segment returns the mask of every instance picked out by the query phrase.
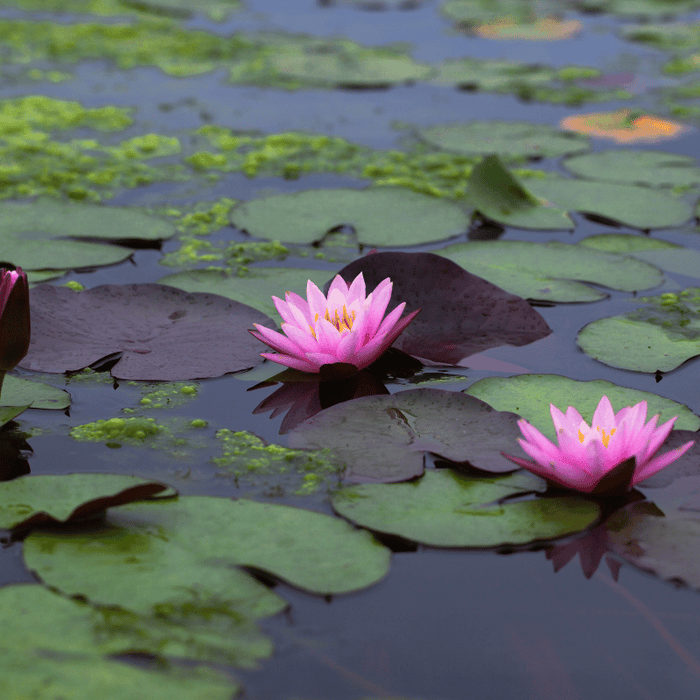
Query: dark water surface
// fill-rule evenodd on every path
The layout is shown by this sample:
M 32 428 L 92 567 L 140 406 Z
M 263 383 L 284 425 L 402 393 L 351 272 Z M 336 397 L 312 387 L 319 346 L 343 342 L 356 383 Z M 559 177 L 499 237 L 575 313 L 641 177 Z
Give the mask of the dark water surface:
M 589 581 L 574 560 L 556 575 L 543 550 L 503 554 L 419 548 L 395 553 L 388 578 L 367 590 L 326 601 L 279 584 L 275 590 L 291 603 L 289 611 L 261 623 L 273 638 L 277 652 L 259 671 L 235 671 L 251 700 L 356 700 L 367 697 L 403 696 L 423 700 L 653 700 L 693 700 L 700 697 L 700 596 L 623 565 L 616 585 L 604 563 Z M 150 67 L 119 72 L 96 61 L 76 67 L 76 79 L 57 85 L 43 85 L 33 91 L 94 106 L 107 104 L 137 106 L 139 127 L 170 134 L 200 126 L 203 108 L 217 125 L 270 132 L 297 130 L 331 134 L 380 149 L 396 147 L 401 134 L 390 126 L 395 119 L 423 124 L 475 119 L 516 119 L 553 124 L 577 111 L 610 111 L 622 103 L 575 107 L 522 103 L 512 96 L 466 93 L 422 84 L 383 91 L 285 91 L 227 85 L 219 73 L 180 80 Z M 508 58 L 556 65 L 577 64 L 606 67 L 641 65 L 656 52 L 623 42 L 612 33 L 618 22 L 604 16 L 583 16 L 588 31 L 570 42 L 503 42 L 474 39 L 452 32 L 432 2 L 415 11 L 363 12 L 344 7 L 322 9 L 310 0 L 249 0 L 248 10 L 219 25 L 200 18 L 187 24 L 226 34 L 238 30 L 274 29 L 328 36 L 341 35 L 366 44 L 413 41 L 415 59 L 430 62 L 461 56 Z M 29 410 L 19 424 L 45 431 L 31 439 L 33 474 L 81 471 L 123 471 L 168 480 L 184 494 L 242 495 L 246 489 L 215 475 L 207 457 L 175 460 L 154 450 L 75 442 L 67 436 L 68 427 L 113 416 L 140 399 L 139 387 L 70 383 L 71 415 Z M 700 414 L 697 359 L 655 381 L 654 376 L 623 371 L 598 363 L 576 349 L 576 333 L 587 322 L 636 308 L 627 294 L 613 292 L 600 303 L 538 308 L 554 332 L 531 346 L 495 348 L 486 355 L 540 373 L 558 373 L 580 380 L 601 379 L 673 398 Z M 208 435 L 222 427 L 253 432 L 271 442 L 286 445 L 286 436 L 277 434 L 282 418 L 251 414 L 256 405 L 276 388 L 247 392 L 250 384 L 229 376 L 201 382 L 197 400 L 166 413 L 209 420 Z M 293 182 L 231 174 L 210 188 L 207 199 L 226 195 L 245 200 L 269 190 L 286 191 L 357 184 L 356 179 L 314 174 Z M 107 283 L 154 282 L 172 270 L 158 265 L 159 251 L 136 251 L 132 261 L 90 273 L 67 275 L 89 287 Z M 182 184 L 162 184 L 120 194 L 112 203 L 139 205 L 192 202 L 202 198 Z M 613 230 L 577 215 L 575 233 L 542 233 L 507 230 L 502 239 L 575 242 L 588 235 Z M 1 583 L 33 580 L 22 564 L 19 543 L 2 551 Z M 697 133 L 658 145 L 659 149 L 699 156 Z M 283 502 L 331 513 L 324 497 L 286 497 Z M 509 374 L 461 368 L 457 391 L 484 377 Z M 667 274 L 667 283 L 653 294 L 695 284 L 698 280 Z M 659 236 L 700 249 L 699 239 L 668 230 Z M 27 85 L 7 85 L 0 92 L 3 97 L 30 93 Z M 219 237 L 244 239 L 241 233 L 226 230 Z M 399 381 L 388 386 L 393 393 L 409 386 Z M 47 381 L 64 388 L 65 378 L 53 376 Z M 178 106 L 166 113 L 157 107 L 162 102 Z M 179 247 L 175 241 L 164 244 L 164 253 Z

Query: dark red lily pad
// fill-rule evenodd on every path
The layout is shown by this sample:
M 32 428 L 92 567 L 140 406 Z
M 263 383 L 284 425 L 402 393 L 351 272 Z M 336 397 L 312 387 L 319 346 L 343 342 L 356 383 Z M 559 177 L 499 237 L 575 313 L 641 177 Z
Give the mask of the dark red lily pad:
M 123 379 L 170 381 L 214 377 L 250 368 L 260 363 L 261 344 L 246 331 L 255 322 L 274 328 L 275 322 L 260 312 L 246 305 L 218 295 L 205 293 L 188 293 L 170 286 L 155 284 L 133 284 L 129 285 L 104 285 L 80 292 L 64 287 L 41 285 L 31 289 L 32 336 L 29 351 L 19 366 L 30 370 L 57 373 L 79 370 L 119 352 L 121 357 L 111 370 L 112 377 Z
M 497 411 L 484 402 L 468 395 L 439 389 L 422 388 L 389 395 L 367 396 L 338 404 L 320 412 L 291 431 L 289 441 L 290 447 L 310 449 L 330 448 L 345 465 L 344 479 L 355 482 L 394 482 L 408 480 L 424 473 L 424 452 L 430 452 L 452 462 L 494 473 L 514 472 L 517 468 L 499 452 L 507 446 L 511 449 L 521 434 L 517 425 L 518 416 L 514 413 Z
M 457 364 L 469 356 L 504 344 L 516 346 L 526 345 L 549 335 L 551 331 L 543 317 L 524 300 L 469 272 L 446 258 L 430 253 L 379 252 L 369 254 L 349 264 L 338 273 L 348 284 L 362 271 L 369 292 L 388 276 L 393 282 L 392 298 L 387 312 L 406 301 L 405 314 L 418 309 L 422 310 L 395 342 L 393 346 L 406 353 L 438 363 Z

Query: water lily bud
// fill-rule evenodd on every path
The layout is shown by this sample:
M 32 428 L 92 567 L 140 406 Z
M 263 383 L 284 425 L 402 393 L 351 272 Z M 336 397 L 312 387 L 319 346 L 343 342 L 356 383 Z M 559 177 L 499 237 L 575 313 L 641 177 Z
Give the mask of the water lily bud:
M 28 284 L 26 274 L 19 268 L 14 271 L 1 268 L 0 273 L 0 371 L 5 372 L 15 367 L 27 353 L 30 341 L 30 313 Z

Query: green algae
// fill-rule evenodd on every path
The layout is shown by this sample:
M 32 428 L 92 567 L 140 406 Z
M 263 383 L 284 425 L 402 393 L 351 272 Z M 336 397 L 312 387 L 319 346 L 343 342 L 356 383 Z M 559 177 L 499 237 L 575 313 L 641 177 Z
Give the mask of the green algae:
M 222 477 L 232 477 L 237 485 L 241 482 L 260 484 L 263 477 L 276 477 L 267 496 L 283 496 L 286 490 L 294 489 L 294 495 L 308 495 L 316 492 L 323 486 L 329 487 L 332 480 L 337 481 L 340 471 L 338 463 L 333 460 L 329 450 L 313 451 L 291 449 L 276 445 L 269 445 L 255 435 L 246 431 L 234 431 L 223 429 L 216 432 L 216 438 L 221 442 L 222 456 L 211 460 L 220 470 L 217 474 Z
M 143 0 L 0 0 L 0 7 L 13 7 L 29 11 L 54 12 L 108 16 L 121 16 L 137 14 L 155 14 L 187 17 L 193 14 L 191 10 L 180 9 L 179 4 L 186 7 L 187 3 L 159 2 L 147 2 Z M 207 14 L 215 21 L 223 21 L 230 11 L 237 9 L 242 5 L 238 0 L 227 0 L 223 2 L 211 1 L 211 7 L 203 8 L 207 10 Z
M 153 409 L 176 408 L 185 404 L 191 399 L 196 398 L 198 390 L 198 385 L 186 382 L 165 382 L 154 388 L 144 388 L 144 393 L 138 403 L 138 408 L 124 408 L 121 412 L 128 413 L 133 413 L 139 409 Z M 127 382 L 127 385 L 143 387 L 142 382 Z
M 106 420 L 101 419 L 94 422 L 76 426 L 70 430 L 70 436 L 77 441 L 96 442 L 104 442 L 109 446 L 115 447 L 123 444 L 140 445 L 151 438 L 162 434 L 164 427 L 157 425 L 154 418 L 146 418 L 134 417 L 132 418 L 113 418 Z

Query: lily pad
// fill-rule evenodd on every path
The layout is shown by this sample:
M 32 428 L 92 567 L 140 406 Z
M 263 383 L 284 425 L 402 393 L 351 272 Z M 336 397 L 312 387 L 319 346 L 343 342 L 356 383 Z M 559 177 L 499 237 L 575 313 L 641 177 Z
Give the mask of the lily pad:
M 6 529 L 34 527 L 40 525 L 61 523 L 90 517 L 109 508 L 139 500 L 174 496 L 175 492 L 165 484 L 126 475 L 94 473 L 79 473 L 58 475 L 28 475 L 0 483 L 0 528 Z
M 556 435 L 550 412 L 550 403 L 564 412 L 573 405 L 590 425 L 595 409 L 603 395 L 609 398 L 615 411 L 642 401 L 648 401 L 648 419 L 656 413 L 660 414 L 658 425 L 678 415 L 674 428 L 695 431 L 700 429 L 700 418 L 684 405 L 655 394 L 625 387 L 603 380 L 581 381 L 554 374 L 525 374 L 511 377 L 489 377 L 473 383 L 464 393 L 475 397 L 487 403 L 496 410 L 516 413 L 533 425 L 551 441 L 556 442 Z
M 635 228 L 644 229 L 663 228 L 681 225 L 692 217 L 692 209 L 690 205 L 665 193 L 645 187 L 580 180 L 572 180 L 559 177 L 550 177 L 545 179 L 533 179 L 528 182 L 529 188 L 535 195 L 545 199 L 564 209 L 601 216 Z
M 660 513 L 651 511 L 646 502 L 633 504 L 613 515 L 606 523 L 608 547 L 617 554 L 634 565 L 676 585 L 683 585 L 700 590 L 700 514 L 691 512 L 671 511 L 664 516 Z
M 648 304 L 644 309 L 639 309 L 624 315 L 604 318 L 591 322 L 582 328 L 577 339 L 579 347 L 590 356 L 608 365 L 640 372 L 665 372 L 675 369 L 687 360 L 700 354 L 700 288 L 690 288 L 679 293 L 665 293 L 660 296 L 640 298 L 636 301 Z
M 412 355 L 439 363 L 456 364 L 473 354 L 504 344 L 519 346 L 528 344 L 547 336 L 551 331 L 541 315 L 525 301 L 466 271 L 454 262 L 433 253 L 407 253 L 383 252 L 369 254 L 351 263 L 338 272 L 349 285 L 361 271 L 368 289 L 372 289 L 388 276 L 393 284 L 391 311 L 395 303 L 406 302 L 405 314 L 420 308 L 421 312 L 394 342 L 393 347 Z M 441 280 L 439 285 L 433 284 L 436 279 Z
M 240 0 L 119 0 L 120 4 L 142 11 L 149 11 L 159 14 L 165 14 L 180 18 L 188 18 L 198 11 L 206 11 L 213 19 L 223 20 L 231 11 L 240 9 L 241 5 Z
M 696 164 L 696 159 L 684 155 L 654 151 L 617 150 L 619 151 L 604 151 L 572 157 L 565 160 L 564 165 L 570 172 L 583 178 L 634 185 L 646 185 L 652 187 L 688 187 L 700 184 L 700 168 Z
M 640 142 L 651 143 L 670 138 L 674 138 L 688 130 L 680 123 L 668 121 L 651 115 L 636 116 L 630 109 L 621 109 L 612 112 L 596 113 L 569 116 L 560 122 L 560 126 L 571 131 L 596 137 L 610 139 L 619 143 L 635 143 Z
M 66 391 L 43 383 L 18 377 L 9 374 L 4 377 L 0 399 L 1 406 L 28 407 L 39 409 L 64 410 L 70 406 L 71 400 L 70 394 Z
M 321 288 L 333 274 L 326 270 L 306 268 L 251 267 L 244 277 L 227 275 L 223 270 L 198 270 L 175 273 L 161 278 L 158 283 L 179 288 L 188 292 L 200 292 L 216 294 L 241 302 L 273 318 L 279 315 L 272 301 L 272 294 L 283 299 L 286 291 L 294 292 L 306 298 L 306 288 L 308 279 Z
M 562 131 L 548 125 L 523 122 L 475 121 L 420 128 L 416 131 L 422 140 L 437 148 L 462 154 L 494 154 L 512 157 L 522 157 L 538 159 L 545 157 L 558 157 L 564 155 L 583 152 L 589 150 L 589 140 L 585 137 L 574 133 Z
M 402 83 L 427 79 L 433 72 L 430 66 L 415 62 L 407 55 L 403 56 L 387 50 L 365 48 L 347 40 L 345 41 L 316 41 L 310 44 L 291 43 L 280 45 L 270 59 L 272 65 L 283 77 L 302 80 L 313 85 L 328 87 L 363 88 L 380 88 Z
M 307 449 L 329 448 L 345 466 L 344 478 L 358 482 L 389 482 L 402 481 L 422 475 L 424 470 L 424 452 L 431 452 L 453 462 L 466 463 L 478 469 L 495 473 L 514 471 L 513 464 L 499 453 L 513 443 L 520 433 L 516 414 L 495 412 L 488 404 L 457 393 L 439 389 L 422 388 L 395 393 L 391 395 L 367 396 L 338 404 L 322 411 L 290 431 L 290 446 Z M 334 428 L 343 425 L 342 432 Z
M 235 566 L 248 566 L 263 570 L 303 590 L 322 595 L 345 593 L 370 586 L 385 576 L 389 568 L 390 552 L 369 535 L 329 516 L 288 506 L 222 498 L 191 496 L 172 501 L 125 506 L 109 512 L 105 527 L 83 535 L 72 535 L 70 539 L 51 533 L 33 533 L 25 542 L 24 554 L 26 565 L 47 583 L 70 595 L 83 594 L 91 601 L 105 605 L 118 604 L 127 609 L 150 608 L 173 599 L 182 601 L 192 600 L 194 592 L 212 590 L 225 601 L 236 594 L 221 587 L 226 579 L 234 580 Z M 144 590 L 125 584 L 127 580 L 140 581 Z M 167 579 L 153 574 L 157 570 L 168 571 Z
M 154 284 L 104 285 L 80 292 L 66 288 L 44 285 L 32 289 L 30 296 L 32 323 L 32 336 L 29 352 L 19 365 L 30 370 L 59 373 L 78 370 L 117 353 L 123 353 L 111 372 L 115 378 L 172 381 L 217 376 L 250 368 L 260 363 L 260 343 L 245 331 L 255 322 L 270 326 L 271 319 L 246 305 L 212 294 L 186 293 L 169 286 Z
M 577 245 L 556 242 L 540 243 L 521 241 L 475 241 L 457 244 L 440 249 L 439 254 L 452 260 L 473 274 L 478 275 L 506 290 L 527 299 L 561 302 L 580 302 L 595 301 L 609 296 L 583 283 L 588 282 L 614 289 L 628 292 L 655 287 L 663 282 L 663 275 L 655 267 L 626 256 L 591 250 L 583 250 Z
M 667 241 L 631 234 L 598 234 L 582 239 L 578 245 L 598 250 L 604 250 L 610 252 L 620 252 L 626 255 L 648 263 L 656 267 L 669 272 L 692 277 L 700 277 L 700 251 L 671 243 Z
M 481 60 L 473 58 L 447 59 L 436 66 L 437 73 L 431 81 L 438 84 L 447 84 L 454 85 L 464 90 L 481 90 L 489 92 L 517 92 L 524 88 L 530 88 L 550 83 L 556 77 L 556 72 L 552 68 L 536 64 L 529 64 L 517 61 L 499 60 Z
M 351 225 L 356 232 L 358 241 L 362 244 L 384 246 L 406 246 L 438 241 L 465 232 L 468 226 L 468 218 L 464 210 L 456 204 L 403 188 L 378 187 L 362 190 L 348 189 L 310 190 L 289 194 L 272 196 L 254 200 L 236 206 L 230 213 L 233 225 L 257 237 L 307 245 L 322 240 L 327 233 L 343 225 Z
M 40 241 L 45 245 L 47 239 L 57 238 L 100 239 L 111 241 L 128 240 L 137 240 L 157 241 L 167 239 L 174 235 L 175 229 L 171 223 L 131 208 L 58 201 L 54 199 L 40 198 L 30 203 L 4 202 L 0 204 L 0 241 L 8 235 L 20 235 L 22 239 Z
M 93 661 L 98 667 L 104 660 L 101 655 L 127 653 L 150 653 L 161 657 L 165 655 L 220 663 L 224 661 L 239 667 L 255 667 L 258 660 L 272 655 L 272 643 L 257 628 L 255 623 L 245 618 L 222 620 L 213 607 L 209 615 L 217 621 L 219 629 L 204 631 L 193 616 L 183 615 L 179 625 L 167 621 L 164 616 L 140 616 L 114 607 L 101 608 L 61 596 L 39 585 L 6 586 L 0 593 L 0 615 L 5 631 L 3 645 L 14 651 L 58 656 L 61 661 L 77 657 L 86 662 Z M 90 663 L 84 663 L 83 668 L 90 668 Z
M 520 19 L 507 16 L 475 27 L 473 31 L 477 35 L 483 38 L 503 40 L 550 41 L 567 39 L 573 37 L 581 31 L 583 24 L 578 20 L 572 19 L 566 20 L 553 16 Z
M 551 230 L 573 229 L 574 225 L 566 212 L 550 205 L 546 205 L 528 191 L 503 165 L 497 156 L 488 156 L 473 169 L 465 195 L 480 215 L 495 221 L 516 227 Z
M 572 3 L 584 10 L 602 12 L 628 17 L 649 18 L 668 18 L 700 8 L 700 0 L 576 0 Z
M 339 491 L 332 500 L 334 511 L 363 527 L 428 545 L 442 547 L 495 547 L 507 545 L 522 545 L 538 540 L 545 540 L 572 534 L 591 526 L 601 515 L 596 503 L 575 497 L 539 498 L 509 504 L 502 499 L 532 490 L 523 485 L 521 475 L 485 479 L 462 476 L 450 470 L 429 470 L 421 479 L 411 482 L 390 485 L 370 484 L 348 487 Z
M 525 21 L 535 17 L 535 10 L 545 11 L 549 4 L 545 2 L 538 2 L 536 8 L 533 3 L 520 0 L 448 0 L 440 5 L 440 12 L 453 21 L 469 26 L 497 20 L 504 17 L 510 17 Z

